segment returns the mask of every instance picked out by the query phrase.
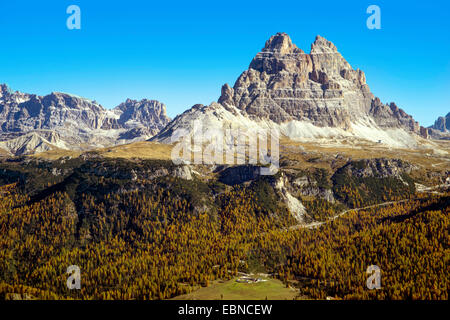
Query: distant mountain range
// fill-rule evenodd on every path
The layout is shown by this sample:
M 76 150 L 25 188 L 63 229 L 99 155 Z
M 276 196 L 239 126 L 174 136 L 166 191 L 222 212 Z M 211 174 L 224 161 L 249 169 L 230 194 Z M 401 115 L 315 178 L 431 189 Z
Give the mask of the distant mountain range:
M 172 120 L 166 115 L 166 106 L 155 100 L 128 100 L 110 111 L 93 101 L 66 93 L 52 93 L 46 96 L 13 92 L 5 85 L 0 85 L 0 148 L 13 155 L 31 154 L 56 148 L 76 150 L 84 150 L 150 139 L 169 144 L 171 135 L 178 129 L 184 129 L 192 133 L 194 120 L 202 121 L 203 129 L 231 127 L 249 127 L 278 128 L 283 135 L 291 138 L 317 142 L 362 140 L 375 142 L 394 147 L 416 147 L 427 138 L 429 132 L 439 139 L 449 128 L 449 114 L 444 118 L 440 118 L 429 130 L 423 127 L 395 103 L 383 104 L 369 89 L 364 72 L 359 69 L 354 70 L 338 51 L 335 44 L 317 35 L 309 54 L 297 47 L 285 33 L 277 33 L 268 40 L 262 50 L 254 58 L 232 87 L 224 85 L 219 99 L 208 106 L 196 105 Z
M 439 117 L 432 126 L 429 127 L 431 136 L 434 138 L 441 139 L 450 139 L 450 112 L 444 117 Z
M 43 97 L 19 92 L 11 92 L 6 85 L 0 85 L 0 147 L 15 155 L 36 153 L 56 148 L 81 150 L 131 142 L 148 139 L 160 131 L 171 120 L 166 114 L 166 106 L 155 100 L 145 100 L 137 101 L 129 99 L 112 110 L 108 110 L 93 101 L 70 94 L 60 93 L 52 93 Z

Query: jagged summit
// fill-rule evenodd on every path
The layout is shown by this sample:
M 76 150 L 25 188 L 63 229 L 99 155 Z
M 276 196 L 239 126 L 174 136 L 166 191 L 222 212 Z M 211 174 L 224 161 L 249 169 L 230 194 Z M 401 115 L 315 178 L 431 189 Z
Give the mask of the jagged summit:
M 329 126 L 346 128 L 350 127 L 352 113 L 349 112 L 350 106 L 359 114 L 363 112 L 369 112 L 372 96 L 365 82 L 365 76 L 361 71 L 352 69 L 348 62 L 336 51 L 336 47 L 329 41 L 322 37 L 318 36 L 312 46 L 312 54 L 307 54 L 293 44 L 286 33 L 277 33 L 268 40 L 262 51 L 255 56 L 248 69 L 242 73 L 232 88 L 224 85 L 219 102 L 227 107 L 235 106 L 252 119 L 269 119 L 277 123 L 283 123 L 295 120 L 308 121 L 317 126 L 323 127 Z M 347 92 L 352 93 L 351 100 L 347 102 Z
M 302 52 L 295 44 L 293 44 L 289 36 L 285 33 L 278 33 L 270 37 L 270 39 L 266 41 L 265 46 L 262 50 L 263 51 L 267 52 L 271 51 L 274 52 L 278 52 L 282 54 L 284 54 L 301 51 Z
M 12 93 L 6 85 L 0 85 L 0 147 L 13 154 L 26 154 L 58 148 L 82 150 L 88 148 L 95 148 L 148 139 L 161 130 L 171 119 L 167 117 L 165 105 L 155 100 L 146 100 L 138 101 L 130 99 L 110 111 L 94 101 L 71 94 L 59 92 L 53 92 L 45 96 L 17 92 Z
M 432 126 L 428 127 L 428 132 L 433 138 L 450 140 L 450 111 L 446 116 L 442 116 L 438 117 Z
M 430 128 L 444 132 L 450 131 L 450 111 L 445 117 L 443 116 L 438 117 L 434 124 L 431 126 L 430 127 Z
M 179 126 L 189 130 L 188 120 L 203 119 L 207 124 L 216 125 L 226 122 L 245 123 L 249 125 L 276 126 L 287 136 L 297 139 L 321 139 L 351 137 L 385 143 L 394 146 L 411 146 L 416 145 L 415 135 L 423 134 L 423 130 L 413 118 L 394 104 L 388 105 L 383 103 L 372 94 L 366 82 L 366 76 L 362 70 L 353 68 L 338 51 L 332 42 L 318 35 L 313 43 L 309 55 L 297 47 L 286 33 L 277 33 L 269 38 L 261 50 L 250 63 L 249 68 L 242 73 L 232 87 L 227 84 L 223 85 L 218 103 L 211 107 L 198 108 L 184 114 L 169 126 L 172 132 Z M 162 141 L 167 141 L 168 132 L 164 129 L 155 139 Z
M 55 92 L 45 96 L 13 92 L 5 85 L 0 85 L 0 140 L 4 148 L 13 153 L 47 148 L 51 145 L 71 149 L 107 146 L 151 138 L 163 142 L 170 142 L 170 135 L 178 129 L 192 130 L 193 120 L 202 120 L 204 129 L 226 127 L 277 127 L 282 134 L 291 138 L 315 141 L 325 141 L 351 138 L 368 140 L 398 147 L 413 147 L 417 145 L 419 135 L 426 137 L 428 131 L 394 103 L 385 104 L 370 91 L 364 72 L 351 66 L 338 51 L 332 42 L 318 35 L 312 44 L 310 53 L 306 53 L 295 45 L 286 33 L 277 33 L 269 38 L 262 49 L 251 61 L 247 70 L 243 71 L 232 87 L 227 84 L 223 85 L 219 99 L 208 106 L 196 105 L 171 121 L 167 116 L 165 105 L 155 100 L 144 99 L 140 101 L 129 99 L 112 110 L 107 110 L 94 101 L 69 94 Z M 442 128 L 442 118 L 437 126 Z
M 0 100 L 3 97 L 11 94 L 11 90 L 8 86 L 7 84 L 0 84 Z
M 8 92 L 9 90 L 9 86 L 8 88 L 7 84 L 0 84 L 0 92 L 3 93 Z
M 317 35 L 314 42 L 311 45 L 311 54 L 324 53 L 329 53 L 338 52 L 338 51 L 335 45 L 330 41 L 319 35 Z
M 153 135 L 159 132 L 170 120 L 166 113 L 166 106 L 162 103 L 156 100 L 143 99 L 139 101 L 137 100 L 128 99 L 113 110 L 120 114 L 118 121 L 122 126 L 131 125 L 131 123 L 144 124 L 151 124 L 151 126 L 146 126 Z
M 267 40 L 263 49 L 262 48 L 262 52 L 276 52 L 281 54 L 300 53 L 305 53 L 302 49 L 298 48 L 292 41 L 288 34 L 283 32 L 278 32 Z M 319 53 L 326 52 L 330 53 L 333 52 L 337 52 L 336 46 L 330 41 L 319 35 L 317 35 L 314 42 L 311 45 L 311 53 Z

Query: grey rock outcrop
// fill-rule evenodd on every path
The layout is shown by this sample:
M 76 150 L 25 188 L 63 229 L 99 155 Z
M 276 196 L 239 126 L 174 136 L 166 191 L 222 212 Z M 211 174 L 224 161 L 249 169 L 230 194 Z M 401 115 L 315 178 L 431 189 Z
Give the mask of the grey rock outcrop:
M 263 119 L 269 119 L 277 123 L 286 122 L 292 120 L 304 120 L 320 127 L 339 127 L 345 129 L 351 128 L 351 123 L 369 115 L 380 127 L 392 128 L 397 127 L 420 134 L 419 125 L 413 118 L 393 103 L 389 105 L 384 104 L 370 92 L 364 72 L 359 69 L 354 70 L 338 51 L 335 45 L 321 36 L 317 36 L 308 55 L 294 45 L 286 33 L 277 33 L 268 40 L 264 48 L 256 56 L 250 64 L 249 69 L 243 72 L 232 88 L 224 84 L 219 102 L 225 106 L 233 105 L 241 110 L 251 118 Z
M 398 159 L 391 159 L 380 158 L 376 159 L 367 159 L 356 161 L 351 161 L 337 171 L 341 172 L 345 172 L 349 175 L 356 177 L 362 178 L 373 177 L 380 178 L 393 177 L 400 178 L 403 173 L 409 174 L 412 170 L 416 169 L 416 167 L 405 161 Z
M 450 112 L 444 117 L 439 117 L 431 127 L 430 125 L 430 128 L 443 132 L 445 132 L 450 131 Z
M 450 112 L 444 117 L 442 116 L 437 119 L 433 125 L 429 127 L 429 131 L 430 135 L 434 138 L 441 139 L 450 139 Z
M 316 181 L 310 177 L 306 176 L 302 176 L 294 179 L 291 183 L 302 196 L 305 196 L 321 198 L 327 201 L 334 203 L 335 199 L 332 190 L 329 188 L 319 187 Z
M 398 147 L 412 147 L 417 145 L 417 140 L 421 135 L 426 138 L 426 131 L 409 115 L 403 110 L 397 107 L 395 103 L 385 104 L 372 94 L 366 82 L 366 76 L 362 70 L 353 68 L 338 51 L 335 44 L 318 35 L 311 47 L 310 53 L 306 53 L 295 45 L 286 33 L 277 33 L 268 40 L 263 48 L 254 58 L 247 69 L 239 77 L 232 88 L 229 84 L 223 85 L 218 102 L 207 106 L 197 105 L 176 118 L 153 139 L 162 142 L 170 142 L 169 135 L 180 128 L 192 132 L 191 121 L 201 120 L 204 127 L 231 126 L 240 126 L 249 127 L 257 125 L 277 126 L 285 136 L 298 139 L 310 139 L 352 137 L 384 143 Z
M 161 129 L 167 125 L 170 120 L 166 113 L 166 108 L 164 104 L 158 101 L 145 99 L 140 101 L 128 99 L 125 102 L 116 107 L 113 111 L 121 115 L 117 121 L 122 128 L 131 127 L 133 126 L 146 128 L 150 131 L 151 135 L 158 133 Z
M 167 117 L 164 104 L 154 100 L 147 100 L 137 101 L 129 99 L 112 110 L 107 110 L 94 101 L 69 94 L 55 92 L 45 96 L 40 96 L 18 92 L 13 92 L 5 85 L 0 85 L 0 146 L 15 155 L 36 153 L 54 148 L 71 149 L 76 149 L 80 150 L 148 139 L 154 135 L 171 120 Z

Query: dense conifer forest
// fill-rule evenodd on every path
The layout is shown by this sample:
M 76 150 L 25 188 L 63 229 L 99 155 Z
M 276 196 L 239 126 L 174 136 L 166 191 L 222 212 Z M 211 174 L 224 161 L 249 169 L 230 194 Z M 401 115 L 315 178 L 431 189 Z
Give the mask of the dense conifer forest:
M 170 172 L 172 165 L 168 162 L 150 161 L 135 163 L 119 160 L 103 161 L 74 159 L 57 164 L 33 162 L 2 163 L 0 195 L 0 299 L 168 299 L 191 291 L 219 279 L 232 279 L 240 272 L 263 271 L 299 290 L 298 298 L 326 299 L 448 299 L 450 251 L 449 247 L 450 197 L 449 192 L 431 193 L 418 193 L 405 175 L 400 187 L 398 180 L 389 178 L 352 179 L 339 173 L 329 178 L 315 172 L 317 180 L 330 185 L 340 201 L 333 203 L 318 198 L 303 201 L 312 218 L 324 223 L 314 228 L 291 228 L 298 223 L 278 199 L 269 179 L 261 178 L 249 183 L 231 186 L 216 181 L 188 180 L 168 174 L 154 174 L 164 169 Z M 368 265 L 378 265 L 381 270 L 382 289 L 370 290 L 366 287 Z M 81 271 L 81 290 L 68 290 L 66 269 L 71 265 L 78 265 Z M 364 207 L 392 200 L 388 205 L 353 211 L 348 209 Z M 153 174 L 129 176 L 130 169 Z M 332 217 L 345 210 L 349 210 L 337 219 Z

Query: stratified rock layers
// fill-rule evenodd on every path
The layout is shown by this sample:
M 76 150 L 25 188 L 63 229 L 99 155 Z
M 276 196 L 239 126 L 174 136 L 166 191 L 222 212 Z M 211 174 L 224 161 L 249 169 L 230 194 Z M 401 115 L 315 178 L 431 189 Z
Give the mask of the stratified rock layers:
M 6 85 L 0 85 L 0 147 L 15 155 L 28 154 L 49 150 L 55 147 L 66 149 L 85 149 L 93 147 L 100 147 L 129 142 L 148 139 L 160 131 L 170 120 L 166 113 L 165 105 L 155 100 L 146 100 L 137 101 L 129 99 L 112 110 L 105 109 L 94 101 L 64 93 L 54 93 L 44 96 L 40 96 L 18 92 L 11 92 Z
M 397 146 L 414 145 L 414 135 L 426 135 L 416 121 L 393 103 L 384 104 L 370 92 L 364 72 L 358 69 L 354 70 L 338 51 L 334 44 L 320 36 L 316 37 L 309 54 L 298 48 L 285 33 L 277 33 L 268 40 L 263 48 L 251 62 L 249 68 L 240 75 L 233 87 L 225 83 L 217 103 L 207 106 L 197 105 L 178 117 L 156 136 L 154 140 L 167 141 L 170 134 L 178 128 L 193 129 L 188 123 L 199 119 L 207 126 L 226 121 L 240 123 L 250 126 L 254 123 L 279 126 L 284 134 L 292 138 L 309 138 L 354 136 L 375 141 L 382 141 Z M 255 123 L 246 122 L 247 119 Z

